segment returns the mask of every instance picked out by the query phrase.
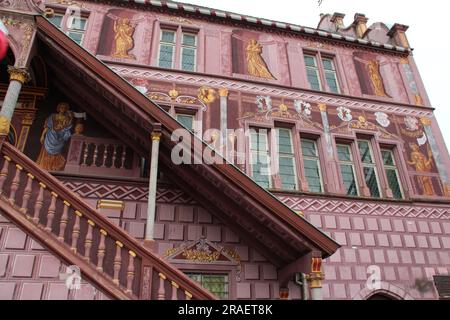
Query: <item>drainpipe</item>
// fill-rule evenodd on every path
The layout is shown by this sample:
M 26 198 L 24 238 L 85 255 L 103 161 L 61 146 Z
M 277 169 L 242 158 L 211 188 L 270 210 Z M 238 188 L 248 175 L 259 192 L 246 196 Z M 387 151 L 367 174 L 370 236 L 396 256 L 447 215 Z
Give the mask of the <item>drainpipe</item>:
M 144 244 L 149 248 L 154 249 L 154 229 L 156 206 L 156 199 L 157 181 L 158 165 L 159 151 L 159 147 L 161 136 L 161 124 L 154 125 L 153 133 L 151 133 L 152 146 L 150 166 L 149 183 L 148 207 L 147 212 L 147 220 L 145 238 Z
M 308 300 L 308 287 L 307 278 L 306 274 L 302 273 L 296 273 L 295 276 L 295 283 L 301 287 L 302 293 L 302 300 Z

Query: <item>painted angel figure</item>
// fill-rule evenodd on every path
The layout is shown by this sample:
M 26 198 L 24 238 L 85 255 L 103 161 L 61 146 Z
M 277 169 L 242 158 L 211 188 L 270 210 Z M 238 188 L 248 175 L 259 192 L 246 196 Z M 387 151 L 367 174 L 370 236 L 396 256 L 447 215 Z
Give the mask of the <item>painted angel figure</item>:
M 295 100 L 294 102 L 294 106 L 297 112 L 298 113 L 303 115 L 306 117 L 310 117 L 312 112 L 312 108 L 310 103 L 307 103 L 301 100 Z
M 258 111 L 260 112 L 269 111 L 272 109 L 272 101 L 270 96 L 257 96 L 256 98 L 256 102 L 258 107 Z
M 275 79 L 269 70 L 267 65 L 262 56 L 262 47 L 255 39 L 251 39 L 246 49 L 247 57 L 247 66 L 249 75 L 262 78 L 271 79 Z
M 114 22 L 114 30 L 115 34 L 114 41 L 114 52 L 111 56 L 118 58 L 124 58 L 135 59 L 134 55 L 128 53 L 134 46 L 133 34 L 134 34 L 135 27 L 128 18 L 118 18 Z

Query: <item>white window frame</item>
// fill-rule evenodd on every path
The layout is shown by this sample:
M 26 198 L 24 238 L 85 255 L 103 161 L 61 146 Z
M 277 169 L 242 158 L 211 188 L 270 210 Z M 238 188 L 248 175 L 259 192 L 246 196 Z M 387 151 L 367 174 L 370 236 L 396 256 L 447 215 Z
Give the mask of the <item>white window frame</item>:
M 304 166 L 305 160 L 312 160 L 317 162 L 319 170 L 319 176 L 321 191 L 318 193 L 324 193 L 324 186 L 322 174 L 322 170 L 320 160 L 318 148 L 317 140 L 308 138 L 300 138 L 301 143 L 303 146 L 302 142 L 304 140 L 310 141 L 314 143 L 315 153 L 316 153 L 315 157 L 309 156 L 303 154 L 303 147 L 301 149 L 302 158 L 303 162 L 303 168 Z M 304 168 L 305 172 L 305 178 L 307 181 L 306 175 L 306 171 Z M 309 183 L 307 180 L 308 186 L 308 191 L 309 189 Z
M 350 161 L 343 160 L 339 159 L 339 155 L 338 158 L 339 170 L 341 177 L 341 181 L 345 188 L 344 181 L 342 175 L 341 163 L 343 165 L 348 165 L 352 167 L 353 176 L 355 183 L 357 193 L 356 196 L 361 196 L 360 195 L 360 192 L 358 183 L 358 179 L 355 165 L 354 158 L 351 145 L 343 143 L 337 143 L 336 146 L 336 152 L 338 152 L 338 147 L 342 146 L 346 148 L 347 148 L 348 151 L 350 156 Z M 350 196 L 355 196 L 356 195 L 349 195 Z M 346 192 L 347 196 L 348 194 L 346 190 Z
M 390 152 L 393 161 L 393 165 L 388 165 L 384 164 L 384 159 L 382 164 L 385 172 L 386 178 L 386 186 L 390 188 L 388 177 L 386 172 L 389 168 L 389 170 L 394 170 L 396 174 L 398 184 L 400 189 L 401 197 L 400 199 L 404 199 L 405 197 L 400 177 L 396 159 L 395 158 L 395 154 L 393 150 L 388 148 L 382 147 L 381 146 L 380 150 L 382 158 L 383 160 L 383 151 L 387 151 Z
M 158 48 L 157 62 L 157 66 L 161 68 L 167 68 L 165 67 L 161 67 L 160 64 L 161 45 L 163 44 L 165 45 L 169 45 L 173 47 L 171 63 L 171 65 L 170 69 L 174 68 L 176 50 L 177 42 L 177 30 L 175 30 L 167 28 L 161 28 L 160 32 L 160 36 Z M 165 32 L 171 32 L 174 34 L 174 38 L 173 43 L 171 42 L 165 42 L 162 40 L 164 31 Z
M 296 161 L 292 131 L 291 129 L 278 127 L 276 130 L 277 135 L 276 137 L 277 141 L 278 161 L 278 167 L 280 162 L 280 158 L 289 158 L 292 160 L 293 168 L 293 172 L 295 184 L 294 189 L 286 189 L 289 190 L 298 190 L 299 186 L 298 182 L 296 166 Z M 279 144 L 279 130 L 284 130 L 288 132 L 291 146 L 291 150 L 290 153 L 283 153 L 280 151 Z M 283 181 L 281 181 L 281 175 L 280 173 L 280 178 L 281 186 L 283 189 Z M 279 167 L 278 170 L 280 170 Z
M 269 146 L 270 141 L 269 139 L 270 129 L 266 128 L 251 127 L 250 130 L 250 144 L 249 142 L 250 150 L 250 168 L 251 176 L 254 177 L 253 162 L 253 155 L 256 154 L 258 160 L 260 157 L 260 155 L 266 155 L 269 162 L 270 163 L 266 164 L 268 181 L 268 189 L 272 188 L 273 183 L 272 185 L 271 167 L 270 160 L 271 156 L 270 151 L 270 144 Z M 260 151 L 257 145 L 257 149 L 253 149 L 252 140 L 252 134 L 255 133 L 259 136 L 262 135 L 260 131 L 265 131 L 266 147 L 266 151 Z
M 304 53 L 304 57 L 306 73 L 306 78 L 311 89 L 313 90 L 317 90 L 318 89 L 314 89 L 311 85 L 308 78 L 308 69 L 311 70 L 313 70 L 316 74 L 318 80 L 319 86 L 318 92 L 319 91 L 323 91 L 323 87 L 322 80 L 320 74 L 317 56 L 316 54 L 306 53 Z M 316 67 L 308 66 L 306 63 L 306 57 L 310 57 L 313 58 L 315 66 Z
M 321 61 L 324 74 L 325 81 L 327 85 L 328 89 L 330 93 L 340 94 L 341 92 L 341 90 L 339 80 L 337 75 L 337 71 L 335 61 L 335 59 L 327 56 L 323 56 L 325 57 L 321 57 Z M 336 93 L 331 91 L 331 89 L 329 85 L 326 77 L 327 73 L 329 73 L 332 72 L 337 85 L 337 91 Z M 330 61 L 332 66 L 332 70 L 329 70 L 325 69 L 323 62 L 325 60 L 326 60 Z
M 184 71 L 191 72 L 196 72 L 197 68 L 197 61 L 198 39 L 198 35 L 194 33 L 182 31 L 181 36 L 180 55 L 180 69 Z M 194 49 L 194 66 L 193 70 L 184 70 L 183 67 L 183 48 Z M 194 46 L 187 45 L 183 44 L 184 36 L 187 35 L 194 36 L 195 42 Z
M 371 189 L 367 185 L 365 177 L 364 170 L 365 167 L 369 167 L 374 169 L 377 186 L 379 195 L 378 199 L 383 197 L 381 188 L 380 187 L 380 182 L 377 167 L 374 156 L 373 149 L 371 143 L 371 141 L 366 139 L 357 139 L 357 148 L 360 161 L 362 167 L 362 171 L 364 182 L 369 190 Z M 371 163 L 363 162 L 361 158 L 361 155 L 359 147 L 359 142 L 365 142 L 368 144 L 370 156 L 372 161 Z M 378 197 L 375 197 L 371 195 L 371 197 L 376 198 Z

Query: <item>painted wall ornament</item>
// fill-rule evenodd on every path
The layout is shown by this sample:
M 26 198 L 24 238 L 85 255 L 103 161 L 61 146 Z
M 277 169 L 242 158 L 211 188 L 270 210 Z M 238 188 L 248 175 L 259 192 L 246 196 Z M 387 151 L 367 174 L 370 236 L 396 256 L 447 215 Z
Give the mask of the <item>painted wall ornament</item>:
M 382 77 L 380 73 L 380 63 L 376 60 L 372 60 L 367 63 L 366 67 L 373 85 L 375 94 L 377 96 L 387 97 L 385 90 Z
M 268 79 L 275 79 L 269 70 L 267 65 L 262 56 L 262 47 L 255 39 L 251 39 L 246 49 L 247 65 L 248 74 L 252 76 Z
M 410 155 L 410 159 L 411 160 L 407 161 L 409 165 L 413 165 L 418 173 L 422 173 L 426 174 L 432 172 L 433 157 L 432 152 L 430 147 L 428 145 L 428 158 L 421 152 L 419 146 L 414 143 L 410 145 L 412 150 Z M 434 191 L 431 177 L 427 176 L 417 176 L 417 181 L 418 179 L 419 184 L 422 188 L 424 194 L 430 196 L 434 195 Z
M 391 123 L 387 114 L 382 112 L 376 112 L 375 114 L 377 123 L 383 127 L 385 128 L 389 127 L 390 123 Z
M 44 129 L 41 136 L 40 141 L 42 145 L 40 153 L 36 163 L 43 169 L 53 171 L 58 171 L 63 170 L 66 162 L 66 160 L 62 154 L 63 149 L 66 143 L 71 138 L 71 131 L 73 124 L 73 120 L 74 116 L 70 109 L 69 105 L 66 103 L 60 103 L 57 107 L 57 112 L 49 116 L 45 122 Z
M 404 119 L 404 123 L 408 131 L 415 131 L 419 129 L 419 122 L 417 118 L 409 116 L 406 116 Z
M 342 121 L 348 122 L 352 120 L 353 118 L 351 112 L 351 110 L 345 107 L 339 107 L 337 108 L 338 116 Z
M 308 118 L 311 117 L 312 113 L 312 107 L 310 103 L 307 103 L 301 100 L 295 100 L 294 103 L 295 110 L 300 114 Z
M 199 100 L 207 105 L 212 103 L 216 100 L 217 96 L 217 94 L 215 90 L 209 87 L 203 86 L 204 87 L 200 87 L 198 91 L 198 98 Z
M 257 96 L 256 98 L 256 102 L 258 109 L 259 112 L 270 111 L 272 108 L 272 101 L 270 96 Z
M 117 18 L 114 22 L 114 30 L 115 34 L 114 41 L 114 52 L 112 55 L 113 57 L 118 58 L 135 59 L 135 55 L 129 54 L 129 52 L 134 46 L 133 34 L 135 29 L 135 27 L 128 18 Z

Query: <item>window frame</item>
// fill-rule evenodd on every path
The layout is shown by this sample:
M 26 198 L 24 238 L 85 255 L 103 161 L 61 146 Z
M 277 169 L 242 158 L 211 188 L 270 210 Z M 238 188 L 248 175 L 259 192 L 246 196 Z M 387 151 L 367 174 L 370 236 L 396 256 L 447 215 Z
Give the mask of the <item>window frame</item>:
M 339 167 L 339 171 L 338 173 L 340 178 L 340 182 L 343 192 L 348 196 L 357 197 L 361 196 L 361 192 L 359 183 L 359 179 L 357 169 L 357 164 L 355 161 L 354 150 L 353 145 L 353 141 L 349 142 L 350 141 L 335 141 L 335 151 L 337 162 Z M 343 178 L 341 166 L 342 164 L 351 166 L 353 173 L 353 177 L 355 182 L 356 190 L 356 195 L 352 195 L 347 193 Z M 349 149 L 350 161 L 339 160 L 338 146 L 344 146 Z
M 179 70 L 185 72 L 202 72 L 204 68 L 200 66 L 202 62 L 200 58 L 202 54 L 201 50 L 204 45 L 204 40 L 202 39 L 203 31 L 199 27 L 198 29 L 184 24 L 175 24 L 168 22 L 162 22 L 157 24 L 155 32 L 158 36 L 153 37 L 154 48 L 158 51 L 153 50 L 151 61 L 155 61 L 152 64 L 156 67 L 171 70 Z M 163 31 L 171 31 L 175 33 L 173 57 L 172 58 L 172 68 L 161 67 L 159 64 L 162 35 Z M 183 34 L 194 35 L 195 37 L 195 46 L 194 70 L 184 70 L 182 63 L 183 48 L 194 48 L 194 47 L 183 45 Z
M 181 34 L 182 40 L 181 38 L 180 53 L 180 69 L 184 71 L 191 72 L 196 72 L 197 70 L 197 66 L 198 46 L 198 33 L 190 32 L 192 31 L 187 31 L 182 29 Z M 187 70 L 183 69 L 183 49 L 186 49 L 184 48 L 190 49 L 194 49 L 194 65 L 193 70 Z M 182 42 L 184 42 L 184 36 L 186 35 L 190 35 L 194 36 L 195 42 L 194 46 L 186 45 Z
M 325 185 L 322 173 L 322 166 L 323 168 L 321 157 L 320 146 L 320 142 L 319 138 L 314 137 L 300 133 L 299 142 L 300 140 L 299 151 L 301 155 L 301 159 L 304 173 L 303 175 L 309 192 L 319 193 L 321 194 L 325 193 Z M 319 171 L 318 170 L 321 191 L 319 192 L 310 190 L 310 185 L 307 178 L 306 173 L 305 164 L 305 160 L 312 160 L 317 162 Z M 303 153 L 303 140 L 311 141 L 314 143 L 316 156 L 315 157 L 309 156 L 305 156 Z
M 63 32 L 75 42 L 79 43 L 69 36 L 69 32 L 80 34 L 82 35 L 80 41 L 79 45 L 82 46 L 89 26 L 89 21 L 90 13 L 88 10 L 81 8 L 79 9 L 80 17 L 81 19 L 85 20 L 85 26 L 84 30 L 78 29 L 74 29 L 67 26 L 69 18 L 73 16 L 73 12 L 76 10 L 68 10 L 67 11 L 68 7 L 63 7 L 50 4 L 46 4 L 47 7 L 54 10 L 54 15 L 62 16 L 61 25 L 57 28 Z M 51 23 L 49 19 L 47 20 Z
M 189 276 L 192 275 L 209 276 L 226 276 L 227 278 L 226 286 L 227 288 L 227 297 L 225 298 L 220 297 L 211 292 L 214 295 L 220 300 L 229 300 L 231 295 L 231 288 L 232 290 L 231 280 L 229 272 L 222 272 L 218 271 L 214 272 L 208 271 L 200 271 L 191 270 L 187 271 L 183 271 L 189 278 L 197 283 L 203 288 L 208 289 L 203 286 L 203 284 L 192 278 Z
M 381 144 L 380 147 L 380 154 L 382 158 L 382 161 L 383 171 L 385 175 L 386 187 L 390 189 L 392 192 L 392 197 L 397 200 L 401 200 L 405 199 L 405 193 L 401 176 L 398 160 L 396 156 L 395 147 L 396 146 L 386 146 Z M 394 170 L 396 174 L 397 182 L 399 186 L 400 192 L 400 198 L 395 198 L 395 196 L 389 183 L 389 180 L 387 174 L 387 170 Z M 383 151 L 389 151 L 391 154 L 393 162 L 393 165 L 386 165 L 383 160 Z
M 372 139 L 364 137 L 357 137 L 356 142 L 356 146 L 358 150 L 359 159 L 359 163 L 361 167 L 362 171 L 362 179 L 370 193 L 370 188 L 367 184 L 365 175 L 364 170 L 366 167 L 373 168 L 375 175 L 379 197 L 376 197 L 371 194 L 368 196 L 375 199 L 379 199 L 383 198 L 383 194 L 380 181 L 379 169 L 379 165 L 377 164 L 379 157 L 375 157 L 374 148 L 372 143 Z M 370 155 L 372 162 L 370 163 L 363 162 L 359 146 L 359 142 L 366 142 L 368 146 Z
M 277 157 L 278 173 L 280 181 L 280 189 L 284 190 L 297 191 L 299 190 L 299 183 L 297 171 L 296 146 L 294 135 L 291 128 L 282 125 L 280 126 L 276 126 L 274 127 L 276 134 L 277 151 L 278 153 Z M 290 158 L 292 160 L 294 180 L 295 184 L 293 189 L 291 188 L 284 188 L 279 165 L 280 165 L 280 159 L 282 156 L 286 158 Z M 289 132 L 289 136 L 291 144 L 291 152 L 282 154 L 279 149 L 279 130 L 285 130 Z
M 315 91 L 328 92 L 332 94 L 342 94 L 342 82 L 340 76 L 339 77 L 340 72 L 338 68 L 337 59 L 336 55 L 329 53 L 318 51 L 303 50 L 303 56 L 306 74 L 306 79 L 310 89 Z M 305 57 L 308 56 L 313 57 L 315 61 L 318 74 L 319 86 L 320 84 L 320 90 L 312 88 L 310 83 L 308 79 L 308 68 L 313 68 L 308 66 L 307 66 Z M 336 81 L 338 92 L 333 92 L 328 84 L 326 77 L 326 70 L 323 64 L 323 60 L 330 60 L 334 68 L 334 76 Z
M 313 54 L 309 52 L 305 52 L 303 55 L 304 60 L 305 64 L 306 78 L 308 83 L 310 87 L 310 89 L 318 91 L 323 91 L 323 85 L 320 72 L 320 68 L 318 62 L 317 54 Z M 308 70 L 314 70 L 316 74 L 319 86 L 319 89 L 314 89 L 311 84 L 308 77 Z M 312 57 L 315 63 L 315 67 L 308 66 L 306 63 L 306 57 Z
M 175 61 L 177 46 L 177 30 L 174 30 L 171 28 L 162 27 L 160 30 L 158 46 L 157 63 L 157 67 L 168 69 L 165 67 L 160 66 L 161 47 L 164 43 L 164 45 L 169 45 L 173 47 L 171 63 L 171 65 L 170 69 L 174 69 Z M 174 41 L 173 43 L 163 42 L 162 40 L 164 31 L 173 32 L 174 36 Z
M 248 162 L 248 172 L 251 178 L 260 186 L 265 189 L 271 189 L 274 185 L 272 177 L 272 166 L 274 162 L 270 161 L 271 157 L 272 149 L 271 145 L 272 141 L 271 136 L 273 132 L 271 127 L 267 127 L 255 125 L 250 125 L 248 128 L 249 132 L 248 139 L 248 158 L 247 156 Z M 253 165 L 253 159 L 252 138 L 252 130 L 253 130 L 259 133 L 260 130 L 266 130 L 267 151 L 266 152 L 270 162 L 268 166 L 267 164 L 268 176 L 268 187 L 261 186 L 257 181 L 252 178 L 254 178 Z M 257 154 L 261 153 L 258 148 Z

